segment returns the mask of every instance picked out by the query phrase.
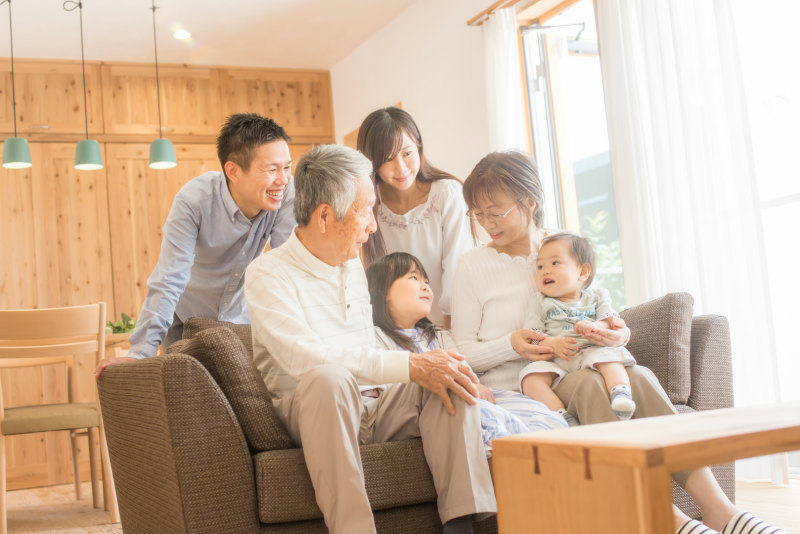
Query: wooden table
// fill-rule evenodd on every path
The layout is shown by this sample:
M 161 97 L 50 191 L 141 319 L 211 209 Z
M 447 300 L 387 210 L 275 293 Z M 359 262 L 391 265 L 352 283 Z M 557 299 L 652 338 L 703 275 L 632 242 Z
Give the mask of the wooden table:
M 500 438 L 494 441 L 493 469 L 498 506 L 498 525 L 500 534 L 603 532 L 629 533 L 674 532 L 670 473 L 748 457 L 800 449 L 800 401 L 773 405 L 715 410 L 675 416 L 666 416 L 600 424 Z

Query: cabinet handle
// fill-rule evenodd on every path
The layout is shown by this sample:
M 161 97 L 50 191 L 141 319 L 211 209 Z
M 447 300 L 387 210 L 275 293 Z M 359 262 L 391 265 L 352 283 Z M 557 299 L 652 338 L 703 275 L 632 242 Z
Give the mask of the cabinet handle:
M 31 125 L 30 124 L 29 129 L 48 129 L 51 127 L 48 125 Z

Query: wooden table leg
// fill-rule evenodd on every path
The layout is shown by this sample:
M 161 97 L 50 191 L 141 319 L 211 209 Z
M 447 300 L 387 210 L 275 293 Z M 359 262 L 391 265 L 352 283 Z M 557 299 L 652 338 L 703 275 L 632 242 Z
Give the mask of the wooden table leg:
M 670 472 L 662 466 L 642 468 L 631 465 L 610 465 L 592 457 L 589 449 L 569 449 L 544 445 L 531 445 L 527 455 L 518 450 L 511 455 L 495 453 L 494 462 L 495 489 L 498 503 L 498 525 L 500 534 L 552 532 L 575 533 L 605 532 L 632 533 L 674 532 Z

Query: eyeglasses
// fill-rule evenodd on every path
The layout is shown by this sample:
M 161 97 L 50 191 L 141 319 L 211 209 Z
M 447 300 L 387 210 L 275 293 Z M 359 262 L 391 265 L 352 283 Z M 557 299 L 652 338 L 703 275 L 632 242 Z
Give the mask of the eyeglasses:
M 499 222 L 507 216 L 516 206 L 511 206 L 505 213 L 501 214 L 485 213 L 478 211 L 469 210 L 466 212 L 466 216 L 478 222 L 482 222 L 485 219 L 491 222 L 495 223 Z

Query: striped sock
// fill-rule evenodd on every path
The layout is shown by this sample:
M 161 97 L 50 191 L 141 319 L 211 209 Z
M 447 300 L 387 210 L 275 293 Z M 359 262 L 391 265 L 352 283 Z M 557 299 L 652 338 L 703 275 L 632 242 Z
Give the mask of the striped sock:
M 699 521 L 691 519 L 683 524 L 676 532 L 676 534 L 719 534 Z
M 749 513 L 744 511 L 736 514 L 720 532 L 723 534 L 786 534 L 784 530 L 773 526 L 761 520 Z

